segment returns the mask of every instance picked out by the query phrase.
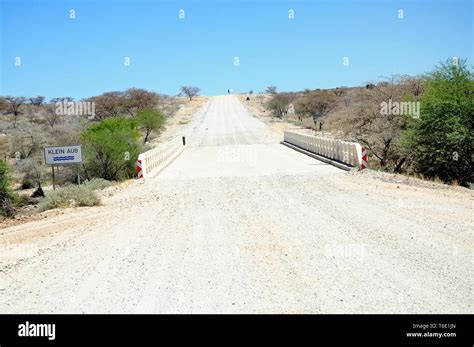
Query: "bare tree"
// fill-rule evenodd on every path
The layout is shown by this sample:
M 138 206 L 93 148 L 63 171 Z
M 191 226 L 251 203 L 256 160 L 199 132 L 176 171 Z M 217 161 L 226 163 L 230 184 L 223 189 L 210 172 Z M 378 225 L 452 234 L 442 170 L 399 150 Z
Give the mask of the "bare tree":
M 159 95 L 155 93 L 142 89 L 134 88 L 130 88 L 123 93 L 122 100 L 122 107 L 124 111 L 128 113 L 133 118 L 137 113 L 139 111 L 146 108 L 154 108 L 160 99 Z
M 315 128 L 316 130 L 317 122 L 320 121 L 319 128 L 322 131 L 322 118 L 324 117 L 336 107 L 337 103 L 335 94 L 330 92 L 328 89 L 324 91 L 312 91 L 304 94 L 296 100 L 295 104 L 295 112 L 306 117 L 311 117 L 313 120 Z
M 135 88 L 131 88 L 123 92 L 119 91 L 108 92 L 86 99 L 90 102 L 95 102 L 95 108 L 96 118 L 100 120 L 118 116 L 121 114 L 127 114 L 134 118 L 140 110 L 149 108 L 151 109 L 155 108 L 162 98 L 159 94 L 142 89 Z
M 407 91 L 407 93 L 414 96 L 417 101 L 420 98 L 424 91 L 424 79 L 421 77 L 407 76 L 403 76 L 400 78 L 402 86 L 404 86 Z
M 24 105 L 26 101 L 26 97 L 18 97 L 8 96 L 4 98 L 6 100 L 8 104 L 6 108 L 5 113 L 6 115 L 11 114 L 13 115 L 13 127 L 16 128 L 16 125 L 18 118 L 22 113 L 21 109 L 23 105 Z
M 399 141 L 402 130 L 406 127 L 407 117 L 391 111 L 386 114 L 382 114 L 380 106 L 382 102 L 388 103 L 395 98 L 401 101 L 406 92 L 398 82 L 399 80 L 398 76 L 394 75 L 389 77 L 383 77 L 386 81 L 381 82 L 374 84 L 374 88 L 367 91 L 367 98 L 365 99 L 357 112 L 357 122 L 354 126 L 356 130 L 355 137 L 359 141 L 368 149 L 370 154 L 378 160 L 381 167 L 390 167 L 400 171 L 400 166 L 406 161 L 407 157 L 402 155 L 403 151 Z
M 271 94 L 276 94 L 277 92 L 277 87 L 275 86 L 268 86 L 265 91 L 266 93 Z
M 57 114 L 56 109 L 54 104 L 49 104 L 45 106 L 45 110 L 46 112 L 45 117 L 50 127 L 53 128 L 54 126 L 58 121 L 61 115 Z
M 45 99 L 45 97 L 43 96 L 38 96 L 34 97 L 30 97 L 29 100 L 30 104 L 36 106 L 40 106 L 44 103 Z
M 124 103 L 123 99 L 124 97 L 124 93 L 119 91 L 114 91 L 112 92 L 106 92 L 101 95 L 90 98 L 86 101 L 95 102 L 95 111 L 97 119 L 102 120 L 107 118 L 119 116 L 124 110 Z
M 189 100 L 192 101 L 192 98 L 198 95 L 198 94 L 200 90 L 198 87 L 188 86 L 181 86 L 180 91 L 184 94 L 188 97 L 189 97 Z
M 55 98 L 52 98 L 50 101 L 50 103 L 56 104 L 55 103 L 59 102 L 63 103 L 64 101 L 69 102 L 73 102 L 74 100 L 74 98 L 70 97 L 59 97 Z

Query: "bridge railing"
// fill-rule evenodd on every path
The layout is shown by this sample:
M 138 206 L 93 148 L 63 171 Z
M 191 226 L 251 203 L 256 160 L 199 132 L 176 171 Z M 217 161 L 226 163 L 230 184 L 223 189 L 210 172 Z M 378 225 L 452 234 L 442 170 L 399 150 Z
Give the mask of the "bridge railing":
M 292 131 L 284 131 L 284 141 L 308 151 L 325 157 L 345 164 L 354 167 L 359 167 L 363 166 L 363 154 L 362 156 L 363 147 L 358 143 L 326 138 L 303 134 Z
M 147 177 L 155 174 L 165 167 L 184 150 L 185 146 L 185 142 L 184 137 L 179 136 L 168 142 L 164 143 L 160 143 L 157 147 L 143 153 L 138 156 L 137 168 L 138 178 Z

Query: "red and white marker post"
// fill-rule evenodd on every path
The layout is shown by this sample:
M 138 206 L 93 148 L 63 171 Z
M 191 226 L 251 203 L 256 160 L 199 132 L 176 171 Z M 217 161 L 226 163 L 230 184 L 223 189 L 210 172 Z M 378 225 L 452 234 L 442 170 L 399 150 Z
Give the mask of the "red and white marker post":
M 368 165 L 368 159 L 367 152 L 366 148 L 362 146 L 361 149 L 361 163 L 359 169 L 360 170 L 361 170 L 365 169 Z
M 140 160 L 137 160 L 136 168 L 137 170 L 137 179 L 143 179 L 143 173 L 142 164 L 142 160 L 138 159 Z

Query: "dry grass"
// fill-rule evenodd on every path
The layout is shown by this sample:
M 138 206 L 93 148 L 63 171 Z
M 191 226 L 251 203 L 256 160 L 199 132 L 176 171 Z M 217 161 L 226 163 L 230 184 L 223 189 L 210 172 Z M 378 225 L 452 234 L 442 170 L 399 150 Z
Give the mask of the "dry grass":
M 94 191 L 86 186 L 68 186 L 70 187 L 62 188 L 58 189 L 49 193 L 45 198 L 41 200 L 38 206 L 38 212 L 40 212 L 56 208 L 61 208 L 85 206 L 95 206 L 100 204 L 100 200 L 98 196 L 94 192 Z

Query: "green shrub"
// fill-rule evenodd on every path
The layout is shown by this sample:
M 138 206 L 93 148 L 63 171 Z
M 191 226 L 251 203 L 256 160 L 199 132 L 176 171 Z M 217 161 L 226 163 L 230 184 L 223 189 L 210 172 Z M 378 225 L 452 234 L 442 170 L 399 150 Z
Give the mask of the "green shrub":
M 0 159 L 0 215 L 4 217 L 12 217 L 14 214 L 13 204 L 15 203 L 15 196 L 11 189 L 11 185 L 12 181 L 10 168 L 6 162 Z
M 86 181 L 82 184 L 84 186 L 92 190 L 101 190 L 106 188 L 112 185 L 113 183 L 107 180 L 100 178 L 93 178 L 93 179 Z
M 140 151 L 139 134 L 136 121 L 122 117 L 117 117 L 104 120 L 91 126 L 81 134 L 81 139 L 84 145 L 84 152 L 85 162 L 83 167 L 85 175 L 89 180 L 96 177 L 108 180 L 120 180 L 133 177 L 136 173 L 135 165 Z
M 40 212 L 56 208 L 74 207 L 83 206 L 94 206 L 100 204 L 100 200 L 94 191 L 84 186 L 69 186 L 69 187 L 57 189 L 57 190 L 50 192 L 41 200 L 38 206 L 38 211 Z
M 290 103 L 291 103 L 292 97 L 289 93 L 281 93 L 277 94 L 274 94 L 271 99 L 267 102 L 266 106 L 271 112 L 273 116 L 280 118 L 282 118 L 284 114 L 286 114 L 287 111 Z
M 0 159 L 0 193 L 7 193 L 7 194 L 11 192 L 10 187 L 12 181 L 10 168 L 7 163 L 3 160 Z
M 450 60 L 438 66 L 429 76 L 426 85 L 426 90 L 421 100 L 421 117 L 406 133 L 406 140 L 407 146 L 411 152 L 415 163 L 415 170 L 428 178 L 439 178 L 446 182 L 456 182 L 467 187 L 469 182 L 473 182 L 473 159 L 472 154 L 474 143 L 474 74 L 466 65 L 465 60 L 454 65 Z

